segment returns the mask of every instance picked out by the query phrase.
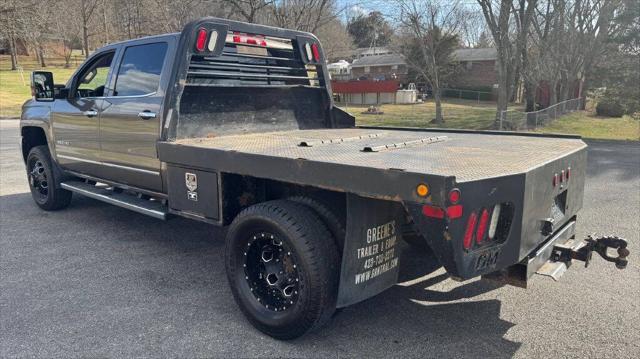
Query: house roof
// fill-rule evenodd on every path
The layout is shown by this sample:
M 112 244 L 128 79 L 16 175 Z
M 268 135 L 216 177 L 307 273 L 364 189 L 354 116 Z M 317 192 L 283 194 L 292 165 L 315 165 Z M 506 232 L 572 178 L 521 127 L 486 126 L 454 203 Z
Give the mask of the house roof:
M 488 61 L 497 59 L 497 52 L 495 48 L 470 48 L 468 49 L 458 49 L 453 52 L 453 57 L 458 61 Z
M 354 60 L 352 64 L 352 68 L 362 67 L 369 66 L 379 66 L 398 65 L 402 65 L 406 64 L 401 55 L 397 54 L 387 54 L 383 55 L 375 55 L 362 57 Z

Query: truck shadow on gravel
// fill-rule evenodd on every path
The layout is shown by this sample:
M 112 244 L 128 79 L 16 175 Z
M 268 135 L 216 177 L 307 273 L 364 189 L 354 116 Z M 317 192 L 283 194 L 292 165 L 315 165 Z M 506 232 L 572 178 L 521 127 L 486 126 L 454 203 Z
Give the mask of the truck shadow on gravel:
M 220 256 L 224 250 L 224 233 L 211 226 L 184 219 L 175 219 L 166 223 L 86 198 L 75 197 L 69 209 L 58 212 L 42 212 L 33 204 L 29 193 L 2 196 L 3 224 L 22 223 L 32 233 L 42 233 L 30 238 L 34 245 L 25 248 L 19 242 L 26 233 L 10 232 L 2 241 L 8 257 L 17 252 L 37 259 L 44 251 L 51 261 L 64 261 L 70 248 L 78 255 L 86 256 L 88 251 L 111 259 L 105 262 L 82 261 L 83 275 L 95 279 L 93 283 L 74 295 L 93 301 L 97 308 L 112 305 L 125 305 L 135 298 L 153 298 L 145 308 L 150 314 L 134 319 L 146 326 L 128 334 L 136 337 L 159 323 L 152 313 L 162 313 L 164 322 L 176 327 L 173 336 L 162 340 L 180 342 L 196 327 L 203 340 L 212 341 L 211 337 L 224 336 L 227 344 L 213 349 L 218 352 L 234 350 L 247 356 L 260 355 L 237 346 L 241 342 L 266 342 L 280 356 L 318 357 L 320 347 L 322 353 L 332 352 L 338 356 L 451 357 L 511 357 L 522 345 L 504 338 L 507 331 L 516 324 L 500 319 L 501 302 L 495 299 L 470 301 L 464 300 L 495 290 L 498 286 L 482 281 L 462 283 L 444 291 L 432 289 L 449 278 L 433 260 L 433 254 L 405 248 L 402 252 L 400 281 L 406 285 L 397 285 L 377 296 L 342 310 L 323 328 L 291 342 L 278 342 L 259 333 L 244 318 L 233 302 L 226 280 L 224 264 Z M 85 337 L 57 337 L 56 331 L 49 333 L 61 342 L 80 340 L 80 347 L 91 348 L 93 343 L 82 343 L 86 338 L 109 336 L 119 337 L 120 333 L 107 333 L 98 323 L 94 324 L 86 322 L 96 332 Z M 48 321 L 56 324 L 62 334 L 80 324 L 66 323 L 53 315 Z M 109 318 L 123 326 L 137 326 L 130 317 L 109 314 Z M 70 268 L 54 275 L 72 280 L 77 270 Z M 27 277 L 33 288 L 42 287 L 43 277 Z M 55 310 L 67 310 L 65 304 L 52 301 L 45 305 Z M 105 270 L 113 271 L 113 276 L 104 277 L 98 274 Z M 20 288 L 13 288 L 12 295 L 22 296 Z M 59 281 L 57 290 L 65 290 L 65 281 Z M 20 270 L 20 266 L 11 264 L 7 270 Z M 131 349 L 148 344 L 133 342 Z M 211 328 L 211 321 L 220 321 L 221 325 Z M 40 324 L 33 322 L 25 325 L 37 328 Z M 108 290 L 123 286 L 123 292 Z M 188 325 L 183 323 L 185 317 L 192 318 Z M 206 343 L 190 343 L 198 347 Z M 200 355 L 211 355 L 210 350 Z
M 497 300 L 460 301 L 493 291 L 501 286 L 492 282 L 479 280 L 457 284 L 453 288 L 444 291 L 433 289 L 436 285 L 450 279 L 429 251 L 419 251 L 407 246 L 401 253 L 399 284 L 377 296 L 344 309 L 318 336 L 337 341 L 343 336 L 348 336 L 353 343 L 362 342 L 361 346 L 384 352 L 393 352 L 395 356 L 448 357 L 512 357 L 522 344 L 504 338 L 507 331 L 516 324 L 500 319 L 501 302 Z M 300 340 L 315 340 L 313 334 Z

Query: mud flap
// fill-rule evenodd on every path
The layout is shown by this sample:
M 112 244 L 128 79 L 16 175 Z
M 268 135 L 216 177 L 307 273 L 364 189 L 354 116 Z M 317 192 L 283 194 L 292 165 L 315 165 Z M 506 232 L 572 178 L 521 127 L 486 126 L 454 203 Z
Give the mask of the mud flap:
M 347 195 L 347 230 L 343 253 L 337 307 L 344 307 L 364 300 L 381 292 L 397 283 L 399 269 L 397 245 L 401 238 L 401 226 L 404 222 L 404 210 L 400 203 L 365 198 L 354 195 Z

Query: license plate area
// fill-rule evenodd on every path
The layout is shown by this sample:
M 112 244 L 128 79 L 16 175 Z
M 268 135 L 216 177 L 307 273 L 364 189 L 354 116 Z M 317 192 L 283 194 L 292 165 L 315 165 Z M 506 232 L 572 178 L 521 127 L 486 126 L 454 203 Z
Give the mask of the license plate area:
M 574 217 L 563 227 L 518 263 L 498 271 L 483 275 L 482 278 L 516 286 L 526 289 L 528 280 L 542 267 L 549 261 L 553 253 L 554 245 L 566 243 L 575 237 L 575 230 L 576 222 Z
M 554 201 L 551 207 L 550 219 L 552 217 L 555 223 L 560 223 L 565 216 L 565 212 L 567 208 L 567 198 L 568 190 L 566 190 L 555 196 Z

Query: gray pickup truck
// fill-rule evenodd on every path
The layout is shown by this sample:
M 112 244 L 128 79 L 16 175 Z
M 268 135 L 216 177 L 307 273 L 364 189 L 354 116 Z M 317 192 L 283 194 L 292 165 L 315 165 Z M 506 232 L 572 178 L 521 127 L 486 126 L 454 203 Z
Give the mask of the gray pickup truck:
M 73 192 L 164 220 L 177 215 L 228 228 L 224 257 L 229 285 L 241 310 L 256 328 L 278 339 L 292 339 L 322 325 L 340 308 L 362 301 L 396 284 L 398 277 L 400 240 L 429 248 L 451 277 L 459 281 L 479 276 L 524 287 L 535 272 L 557 278 L 574 259 L 588 261 L 593 250 L 623 269 L 628 253 L 625 240 L 613 237 L 575 240 L 576 216 L 583 203 L 587 147 L 579 137 L 498 132 L 355 126 L 354 117 L 334 106 L 325 59 L 318 39 L 313 34 L 214 18 L 204 18 L 188 24 L 182 32 L 131 40 L 106 46 L 93 53 L 63 85 L 55 85 L 51 72 L 32 73 L 33 98 L 24 104 L 21 121 L 22 150 L 33 199 L 43 210 L 59 210 L 69 205 Z M 607 256 L 607 248 L 618 249 L 618 257 Z

